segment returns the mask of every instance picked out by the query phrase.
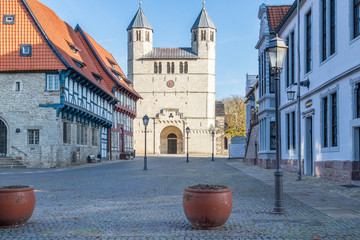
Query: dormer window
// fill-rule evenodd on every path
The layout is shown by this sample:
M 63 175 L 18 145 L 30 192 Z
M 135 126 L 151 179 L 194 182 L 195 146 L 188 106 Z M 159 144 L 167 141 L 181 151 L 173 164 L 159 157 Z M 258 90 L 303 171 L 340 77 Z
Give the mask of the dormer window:
M 20 44 L 20 56 L 31 56 L 32 54 L 32 48 L 31 44 Z
M 15 15 L 4 15 L 3 22 L 3 24 L 14 24 L 15 22 Z
M 122 80 L 121 74 L 118 72 L 112 69 L 111 69 L 114 75 L 120 80 Z
M 82 70 L 85 66 L 86 68 L 86 64 L 78 60 L 74 59 L 73 60 L 74 62 L 77 67 Z
M 82 50 L 81 49 L 77 47 L 73 44 L 67 41 L 68 44 L 72 52 L 73 52 L 76 56 L 78 52 Z
M 115 67 L 117 64 L 113 61 L 107 58 L 108 61 L 111 67 L 111 68 L 115 69 Z
M 96 81 L 100 83 L 103 78 L 99 75 L 95 73 L 92 73 L 92 74 L 96 80 Z

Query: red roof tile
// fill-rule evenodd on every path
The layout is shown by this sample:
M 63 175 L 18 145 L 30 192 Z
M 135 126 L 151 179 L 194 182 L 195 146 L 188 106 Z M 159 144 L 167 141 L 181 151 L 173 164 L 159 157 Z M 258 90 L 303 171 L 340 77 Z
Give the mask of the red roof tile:
M 96 64 L 103 77 L 105 81 L 111 89 L 115 85 L 114 80 L 126 89 L 139 97 L 140 97 L 138 93 L 130 86 L 123 80 L 127 78 L 116 61 L 112 55 L 100 45 L 88 34 L 82 29 L 78 26 L 79 31 L 77 33 L 80 39 L 84 40 L 82 44 L 87 45 L 87 43 L 83 37 L 84 36 L 90 45 L 92 51 L 88 48 L 87 48 L 91 56 L 94 56 L 93 59 L 94 62 L 98 62 L 98 58 L 100 60 L 102 65 Z M 119 73 L 122 79 L 117 79 L 117 76 L 113 73 L 112 69 Z M 103 76 L 106 75 L 105 69 L 110 74 L 112 78 Z M 113 67 L 111 66 L 110 62 L 115 63 Z M 84 34 L 82 36 L 81 32 Z M 102 66 L 104 66 L 104 70 Z
M 0 71 L 14 71 L 45 70 L 50 70 L 67 69 L 55 54 L 45 40 L 24 6 L 20 0 L 0 0 L 0 14 L 1 18 L 0 29 Z M 20 57 L 20 44 L 32 44 L 32 53 L 31 57 Z M 3 24 L 2 19 L 4 15 L 15 15 L 15 24 Z
M 73 29 L 68 24 L 63 21 L 50 9 L 41 3 L 37 0 L 26 0 L 26 1 L 34 15 L 36 19 L 39 23 L 47 36 L 60 54 L 70 66 L 89 79 L 94 83 L 104 90 L 109 94 L 114 97 L 111 91 L 106 84 L 102 80 L 100 83 L 94 78 L 93 73 L 101 75 L 85 48 L 85 47 Z M 74 61 L 74 59 L 83 63 L 87 66 L 82 69 L 78 68 Z M 70 47 L 69 44 L 74 46 L 81 51 L 74 53 Z
M 291 7 L 291 5 L 283 5 L 281 6 L 267 6 L 268 14 L 268 23 L 269 21 L 270 30 L 275 30 L 279 25 L 284 17 Z

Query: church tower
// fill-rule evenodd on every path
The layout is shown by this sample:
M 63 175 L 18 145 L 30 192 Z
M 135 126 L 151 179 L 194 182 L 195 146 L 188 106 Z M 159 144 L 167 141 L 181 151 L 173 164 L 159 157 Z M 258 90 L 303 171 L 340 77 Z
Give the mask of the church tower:
M 144 13 L 141 7 L 141 1 L 137 12 L 127 28 L 128 36 L 128 79 L 133 82 L 133 74 L 136 62 L 136 60 L 141 58 L 144 54 L 151 52 L 153 48 L 153 31 L 152 27 Z
M 201 11 L 191 29 L 191 45 L 187 47 L 153 47 L 153 30 L 140 5 L 139 9 L 127 29 L 128 35 L 128 78 L 133 81 L 134 87 L 142 98 L 137 103 L 136 109 L 137 115 L 134 121 L 134 148 L 138 154 L 144 153 L 146 143 L 148 153 L 157 154 L 184 154 L 188 149 L 190 153 L 211 154 L 212 150 L 212 132 L 215 126 L 215 59 L 216 29 L 203 5 Z M 146 114 L 150 119 L 147 129 L 147 140 L 145 144 L 145 133 L 142 119 Z M 190 146 L 187 145 L 187 126 L 191 129 L 189 135 Z
M 216 28 L 214 24 L 208 14 L 205 8 L 205 2 L 203 2 L 203 7 L 191 29 L 192 37 L 192 51 L 197 54 L 201 58 L 203 58 L 215 60 L 216 33 Z

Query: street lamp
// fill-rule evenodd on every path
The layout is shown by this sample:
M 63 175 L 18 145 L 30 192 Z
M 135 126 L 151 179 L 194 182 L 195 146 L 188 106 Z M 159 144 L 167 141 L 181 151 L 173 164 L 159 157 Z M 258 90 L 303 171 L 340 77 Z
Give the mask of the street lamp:
M 145 127 L 145 149 L 144 162 L 144 166 L 143 170 L 147 170 L 147 163 L 146 148 L 146 144 L 147 146 L 146 140 L 147 126 L 149 122 L 149 118 L 146 114 L 143 118 L 143 123 Z
M 187 140 L 187 158 L 186 162 L 189 162 L 189 138 L 190 128 L 188 127 L 186 128 Z
M 287 91 L 287 97 L 289 101 L 293 101 L 295 96 L 295 91 Z
M 277 214 L 281 214 L 285 213 L 283 201 L 283 172 L 281 168 L 280 162 L 281 148 L 281 142 L 280 119 L 279 105 L 280 95 L 280 73 L 283 67 L 286 52 L 288 48 L 283 40 L 277 36 L 271 40 L 267 49 L 271 69 L 275 76 L 276 87 L 275 92 L 275 107 L 276 119 L 275 117 L 276 125 L 276 169 L 274 173 L 275 181 L 275 206 L 272 213 Z
M 212 161 L 214 161 L 214 136 L 215 134 L 213 130 L 211 134 L 212 134 Z

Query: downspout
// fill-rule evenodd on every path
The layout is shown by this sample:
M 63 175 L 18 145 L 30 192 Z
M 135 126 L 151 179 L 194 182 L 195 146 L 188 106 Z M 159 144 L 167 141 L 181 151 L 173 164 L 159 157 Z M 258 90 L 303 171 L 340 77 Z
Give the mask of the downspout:
M 301 112 L 300 107 L 301 109 L 300 102 L 301 98 L 300 89 L 300 74 L 301 70 L 300 57 L 300 0 L 297 0 L 297 29 L 298 33 L 297 40 L 297 51 L 298 59 L 297 84 L 297 117 L 298 133 L 297 138 L 298 144 L 297 145 L 298 150 L 297 154 L 298 170 L 298 176 L 297 180 L 300 181 L 302 176 L 300 175 L 302 175 L 301 168 L 302 170 L 301 161 L 301 115 L 300 117 Z

